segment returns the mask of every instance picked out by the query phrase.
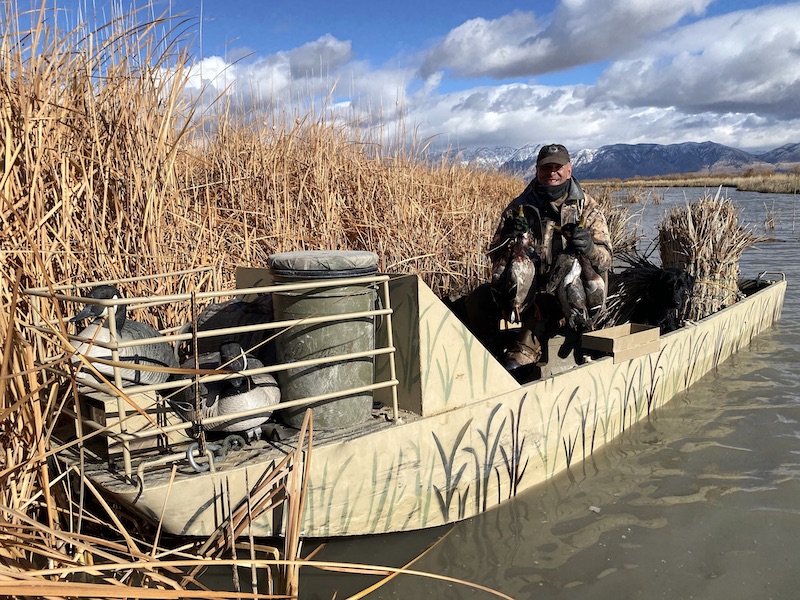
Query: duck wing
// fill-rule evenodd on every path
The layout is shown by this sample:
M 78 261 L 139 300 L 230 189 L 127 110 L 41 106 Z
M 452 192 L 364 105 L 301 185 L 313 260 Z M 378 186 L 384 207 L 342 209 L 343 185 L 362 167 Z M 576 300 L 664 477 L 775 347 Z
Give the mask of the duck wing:
M 133 362 L 137 364 L 162 367 L 173 369 L 178 366 L 173 347 L 167 340 L 155 340 L 140 346 L 120 348 L 119 352 L 121 360 Z M 127 320 L 124 326 L 120 338 L 125 341 L 155 338 L 163 338 L 162 334 L 145 323 Z M 141 384 L 164 383 L 170 376 L 170 372 L 136 370 L 135 372 Z
M 170 406 L 186 421 L 194 421 L 196 412 L 196 396 L 199 395 L 201 416 L 205 418 L 218 415 L 218 402 L 222 388 L 222 381 L 208 381 L 201 375 L 195 382 L 173 391 L 166 399 Z M 202 371 L 213 371 L 218 369 L 220 365 L 220 358 L 218 352 L 200 354 L 197 363 L 198 369 Z M 195 364 L 194 358 L 189 358 L 179 366 L 185 373 L 176 374 L 177 379 L 194 378 Z
M 607 294 L 606 283 L 602 276 L 597 273 L 585 255 L 580 255 L 579 260 L 582 271 L 581 276 L 585 291 L 587 308 L 593 312 L 600 310 L 604 307 Z
M 118 349 L 119 360 L 148 367 L 160 367 L 173 369 L 178 366 L 172 345 L 166 340 L 161 341 L 155 340 L 142 345 L 122 347 Z M 112 355 L 110 350 L 97 344 L 96 342 L 110 343 L 110 331 L 98 322 L 93 322 L 81 331 L 79 337 L 85 339 L 76 346 L 76 353 L 95 358 L 112 359 Z M 144 323 L 126 320 L 117 336 L 118 342 L 125 342 L 164 337 L 158 331 Z M 125 368 L 119 370 L 123 381 L 140 385 L 148 385 L 166 382 L 170 375 L 169 371 L 155 371 Z M 95 368 L 107 378 L 113 378 L 114 373 L 113 367 L 100 363 L 95 363 Z M 90 372 L 84 369 L 79 372 L 79 377 L 86 377 Z M 72 363 L 79 365 L 81 360 L 73 356 Z

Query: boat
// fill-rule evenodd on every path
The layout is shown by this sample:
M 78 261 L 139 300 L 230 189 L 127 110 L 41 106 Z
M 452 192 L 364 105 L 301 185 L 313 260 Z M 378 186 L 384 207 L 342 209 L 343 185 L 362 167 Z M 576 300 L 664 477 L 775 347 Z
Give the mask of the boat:
M 417 275 L 368 274 L 321 281 L 276 281 L 268 268 L 238 268 L 235 289 L 125 299 L 130 309 L 149 309 L 214 301 L 320 289 L 370 289 L 378 300 L 370 308 L 284 319 L 245 327 L 278 338 L 294 328 L 352 322 L 369 323 L 376 335 L 370 350 L 346 348 L 324 357 L 304 357 L 259 368 L 280 378 L 291 372 L 313 373 L 332 364 L 368 361 L 375 375 L 367 381 L 348 380 L 349 388 L 319 391 L 303 398 L 285 398 L 268 410 L 310 407 L 364 395 L 371 404 L 368 419 L 328 429 L 314 425 L 313 451 L 304 450 L 306 480 L 301 535 L 318 539 L 434 528 L 483 513 L 587 459 L 673 399 L 780 319 L 786 287 L 784 275 L 763 273 L 748 283 L 746 296 L 715 314 L 661 336 L 657 328 L 630 324 L 594 333 L 595 352 L 526 384 L 518 382 Z M 276 484 L 265 485 L 271 471 L 298 445 L 298 428 L 277 424 L 259 440 L 248 444 L 198 443 L 198 424 L 182 420 L 163 400 L 176 385 L 189 385 L 198 377 L 227 377 L 227 373 L 197 373 L 165 383 L 145 386 L 80 378 L 80 409 L 64 415 L 68 423 L 53 434 L 60 447 L 56 456 L 112 499 L 176 536 L 210 536 L 238 507 L 258 505 Z M 64 339 L 68 339 L 55 321 L 42 319 L 29 326 L 54 349 L 42 365 L 60 376 L 69 377 L 63 366 Z M 77 286 L 26 289 L 25 294 L 41 315 L 53 314 L 52 303 L 86 302 Z M 252 513 L 248 535 L 271 537 L 285 534 L 286 512 L 278 509 Z M 174 344 L 184 344 L 221 331 L 181 331 L 175 328 L 161 332 Z

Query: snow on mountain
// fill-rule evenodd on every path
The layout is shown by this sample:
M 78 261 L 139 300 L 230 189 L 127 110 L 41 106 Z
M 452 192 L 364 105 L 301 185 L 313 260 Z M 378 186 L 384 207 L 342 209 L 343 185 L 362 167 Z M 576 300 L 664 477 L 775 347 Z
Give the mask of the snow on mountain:
M 711 142 L 688 142 L 677 144 L 664 145 L 656 144 L 619 144 L 607 145 L 597 149 L 579 149 L 571 152 L 574 175 L 580 179 L 603 179 L 697 173 L 738 173 L 753 169 L 762 170 L 778 168 L 786 170 L 800 166 L 800 144 L 787 144 L 771 151 L 757 155 L 734 148 Z M 527 180 L 535 176 L 535 163 L 541 145 L 527 145 L 518 149 L 506 147 L 468 149 L 446 153 L 458 163 L 501 170 Z M 431 158 L 442 159 L 443 153 Z

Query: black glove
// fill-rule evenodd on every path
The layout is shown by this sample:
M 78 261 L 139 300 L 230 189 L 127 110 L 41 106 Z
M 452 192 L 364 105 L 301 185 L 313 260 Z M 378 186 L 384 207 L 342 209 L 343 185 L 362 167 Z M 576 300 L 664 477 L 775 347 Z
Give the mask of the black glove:
M 585 254 L 591 251 L 594 245 L 593 240 L 589 231 L 581 227 L 576 227 L 568 244 L 568 248 L 580 254 Z

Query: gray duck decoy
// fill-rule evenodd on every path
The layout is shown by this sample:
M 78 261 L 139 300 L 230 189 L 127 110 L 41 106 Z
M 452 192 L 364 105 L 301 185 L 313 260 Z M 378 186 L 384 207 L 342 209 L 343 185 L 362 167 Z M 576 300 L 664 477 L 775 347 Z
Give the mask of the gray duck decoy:
M 108 307 L 88 303 L 80 312 L 71 318 L 70 322 L 92 321 L 77 335 L 83 340 L 76 344 L 76 354 L 97 358 L 112 359 L 111 351 L 93 342 L 110 342 L 110 333 L 108 319 L 109 312 Z M 153 366 L 174 368 L 178 366 L 173 348 L 168 340 L 151 342 L 138 346 L 118 348 L 119 360 L 143 366 Z M 123 304 L 118 304 L 115 311 L 115 323 L 118 342 L 123 342 L 163 337 L 161 333 L 149 325 L 127 318 L 127 307 Z M 120 369 L 123 381 L 141 385 L 164 383 L 169 377 L 171 373 L 132 368 Z M 92 289 L 87 297 L 108 300 L 122 298 L 121 294 L 117 288 L 111 285 L 101 285 Z M 113 382 L 114 373 L 113 367 L 100 363 L 94 363 L 96 369 Z M 81 369 L 77 376 L 85 377 L 90 373 L 88 369 Z M 72 361 L 77 367 L 82 364 L 78 357 L 73 357 Z
M 241 371 L 263 367 L 262 363 L 255 357 L 245 352 L 238 342 L 224 342 L 218 352 L 208 352 L 198 356 L 198 367 L 202 370 L 216 370 L 231 372 L 231 376 L 221 380 L 205 382 L 201 378 L 199 382 L 199 392 L 201 407 L 201 417 L 205 419 L 274 405 L 280 402 L 280 390 L 274 377 L 268 373 L 242 376 Z M 261 426 L 271 418 L 271 411 L 262 414 L 225 420 L 207 427 L 207 431 L 244 434 L 248 441 L 259 438 L 261 434 Z M 186 421 L 194 421 L 195 409 L 195 385 L 191 384 L 174 393 L 167 401 Z M 193 357 L 182 363 L 182 369 L 193 370 L 195 365 Z
M 246 326 L 258 325 L 274 321 L 272 294 L 262 294 L 248 301 L 238 297 L 219 303 L 213 303 L 204 308 L 197 317 L 195 321 L 198 332 L 206 332 L 218 329 L 244 328 Z M 270 331 L 260 330 L 258 331 L 237 331 L 198 339 L 196 353 L 200 355 L 218 351 L 221 344 L 228 342 L 238 342 L 247 354 L 256 356 L 263 364 L 275 364 L 275 344 L 267 339 L 274 334 Z M 191 342 L 187 342 L 181 348 L 183 357 L 194 353 Z M 186 323 L 178 333 L 186 333 L 192 331 L 192 323 Z

